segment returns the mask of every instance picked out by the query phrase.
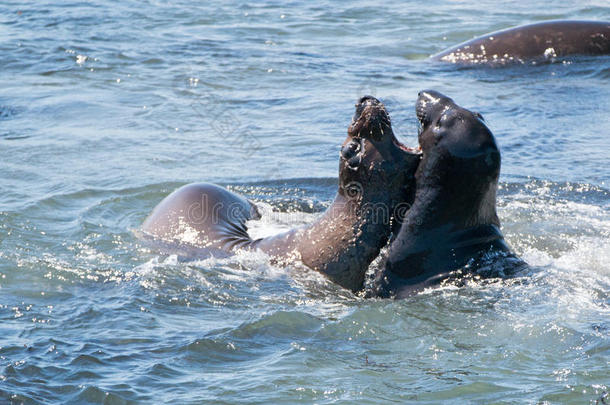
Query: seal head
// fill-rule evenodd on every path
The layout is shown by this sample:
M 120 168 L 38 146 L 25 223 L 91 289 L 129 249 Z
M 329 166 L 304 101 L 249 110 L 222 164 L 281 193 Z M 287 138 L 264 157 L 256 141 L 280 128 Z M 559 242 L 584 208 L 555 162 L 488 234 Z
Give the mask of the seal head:
M 347 130 L 348 135 L 341 148 L 340 157 L 339 177 L 340 183 L 339 194 L 350 198 L 366 193 L 363 197 L 371 199 L 377 194 L 390 194 L 392 203 L 406 202 L 411 204 L 414 193 L 414 175 L 421 158 L 421 153 L 415 148 L 410 148 L 399 142 L 393 131 L 390 117 L 383 103 L 371 96 L 362 96 L 355 105 L 355 113 Z M 394 206 L 387 206 L 389 214 L 393 211 Z M 380 200 L 385 201 L 386 197 Z
M 509 248 L 504 242 L 499 228 L 500 224 L 496 211 L 496 193 L 501 162 L 500 153 L 493 135 L 486 125 L 482 116 L 458 105 L 450 98 L 436 91 L 428 90 L 419 93 L 415 111 L 420 124 L 419 141 L 423 156 L 415 175 L 416 192 L 412 208 L 407 213 L 396 236 L 390 245 L 388 256 L 383 270 L 377 274 L 375 293 L 383 296 L 392 295 L 401 296 L 441 281 L 451 272 L 462 267 L 481 252 L 495 249 L 508 252 Z

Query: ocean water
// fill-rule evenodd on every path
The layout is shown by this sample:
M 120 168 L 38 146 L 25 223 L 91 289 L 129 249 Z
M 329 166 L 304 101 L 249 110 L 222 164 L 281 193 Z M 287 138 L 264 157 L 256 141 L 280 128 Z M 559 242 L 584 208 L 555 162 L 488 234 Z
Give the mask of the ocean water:
M 232 1 L 33 1 L 2 1 L 0 9 L 0 404 L 238 403 L 352 403 L 600 404 L 610 385 L 610 57 L 579 57 L 542 65 L 487 69 L 467 69 L 429 63 L 426 56 L 479 34 L 519 24 L 561 18 L 610 20 L 608 1 L 548 1 L 544 7 L 505 1 L 351 2 L 261 1 L 250 5 Z M 358 97 L 369 93 L 386 102 L 399 138 L 415 146 L 417 126 L 413 107 L 418 91 L 429 87 L 445 93 L 462 105 L 482 113 L 501 147 L 503 162 L 498 208 L 507 241 L 532 267 L 514 280 L 469 281 L 466 286 L 432 289 L 402 301 L 361 298 L 300 267 L 280 268 L 258 253 L 185 263 L 143 247 L 134 233 L 152 208 L 171 191 L 190 182 L 207 181 L 226 185 L 261 204 L 266 216 L 252 231 L 261 235 L 312 221 L 329 205 L 336 189 L 338 151 Z

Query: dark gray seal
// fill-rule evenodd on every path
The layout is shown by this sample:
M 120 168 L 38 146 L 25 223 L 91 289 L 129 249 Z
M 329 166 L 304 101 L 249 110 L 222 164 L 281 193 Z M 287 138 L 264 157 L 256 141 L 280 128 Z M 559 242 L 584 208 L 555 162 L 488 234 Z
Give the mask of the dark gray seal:
M 324 274 L 331 280 L 354 292 L 362 288 L 365 272 L 387 242 L 391 232 L 390 222 L 395 210 L 402 204 L 408 204 L 414 193 L 414 174 L 421 157 L 420 153 L 400 144 L 393 133 L 389 116 L 383 104 L 373 97 L 366 96 L 357 101 L 355 114 L 340 152 L 339 187 L 333 203 L 315 223 L 267 238 L 252 240 L 247 231 L 245 221 L 259 217 L 256 207 L 246 199 L 224 188 L 210 184 L 189 184 L 175 191 L 160 203 L 142 225 L 144 234 L 171 249 L 184 255 L 200 257 L 212 254 L 231 253 L 238 249 L 260 249 L 278 260 L 286 262 L 297 260 L 309 267 Z
M 486 34 L 455 46 L 432 56 L 433 60 L 466 65 L 499 65 L 543 61 L 570 55 L 605 55 L 610 54 L 610 22 L 590 21 L 555 20 L 515 27 Z
M 424 155 L 415 175 L 416 191 L 414 203 L 402 221 L 402 225 L 390 244 L 387 259 L 382 269 L 376 276 L 376 284 L 373 289 L 373 295 L 402 297 L 420 289 L 437 284 L 450 276 L 452 272 L 467 265 L 473 266 L 485 255 L 512 256 L 510 249 L 504 240 L 496 210 L 496 194 L 501 160 L 500 153 L 493 135 L 485 124 L 481 115 L 461 107 L 451 99 L 435 91 L 422 91 L 416 103 L 416 114 L 421 126 L 419 140 Z

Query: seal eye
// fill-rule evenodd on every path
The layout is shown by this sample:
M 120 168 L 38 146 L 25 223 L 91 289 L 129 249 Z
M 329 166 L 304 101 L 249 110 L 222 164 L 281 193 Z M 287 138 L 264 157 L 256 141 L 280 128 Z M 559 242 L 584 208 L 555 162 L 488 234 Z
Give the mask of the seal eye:
M 481 121 L 485 122 L 485 120 L 483 116 L 478 112 L 474 112 L 474 115 L 480 119 Z

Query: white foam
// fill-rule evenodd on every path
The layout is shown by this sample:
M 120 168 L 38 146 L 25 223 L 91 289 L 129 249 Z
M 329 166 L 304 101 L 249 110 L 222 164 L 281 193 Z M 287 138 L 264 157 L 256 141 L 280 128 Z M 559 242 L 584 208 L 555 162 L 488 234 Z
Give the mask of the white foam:
M 282 212 L 274 211 L 270 204 L 258 202 L 257 205 L 262 217 L 258 220 L 252 220 L 247 222 L 250 236 L 254 239 L 268 237 L 301 226 L 314 222 L 317 217 L 322 214 L 316 213 L 294 212 Z

